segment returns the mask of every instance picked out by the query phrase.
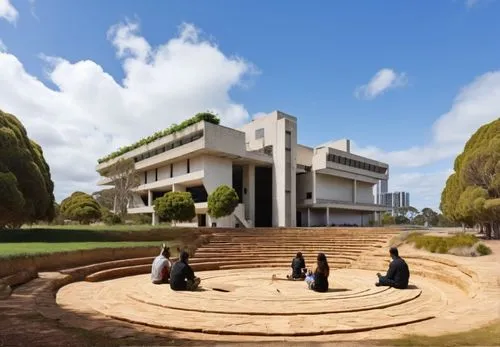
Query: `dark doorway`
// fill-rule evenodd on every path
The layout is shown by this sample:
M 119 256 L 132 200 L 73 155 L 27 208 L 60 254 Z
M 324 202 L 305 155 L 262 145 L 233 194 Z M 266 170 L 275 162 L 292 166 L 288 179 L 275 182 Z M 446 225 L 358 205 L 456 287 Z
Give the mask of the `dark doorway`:
M 272 188 L 273 190 L 272 181 L 272 168 L 264 167 L 256 167 L 255 170 L 255 227 L 272 227 Z
M 236 192 L 239 198 L 239 203 L 242 203 L 243 191 L 243 168 L 244 167 L 240 166 L 233 165 L 233 171 L 232 176 L 233 188 Z
M 198 221 L 198 227 L 206 227 L 206 214 L 199 214 L 197 215 Z
M 302 225 L 302 215 L 301 211 L 296 211 L 296 225 L 299 227 L 303 226 Z
M 186 188 L 186 192 L 192 193 L 191 194 L 194 202 L 197 203 L 203 202 L 207 202 L 208 195 L 206 190 L 204 186 L 200 185 L 201 186 L 189 187 Z
M 243 201 L 243 167 L 238 165 L 233 165 L 233 189 L 236 190 L 236 194 L 238 194 L 238 197 L 240 201 L 240 205 Z

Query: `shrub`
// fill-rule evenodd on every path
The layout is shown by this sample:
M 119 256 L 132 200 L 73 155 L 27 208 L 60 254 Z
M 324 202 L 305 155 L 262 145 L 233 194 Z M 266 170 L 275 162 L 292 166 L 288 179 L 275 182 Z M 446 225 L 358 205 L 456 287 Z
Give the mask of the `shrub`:
M 491 250 L 486 246 L 477 242 L 479 241 L 475 235 L 462 233 L 447 237 L 431 236 L 420 233 L 411 233 L 407 238 L 407 243 L 412 243 L 418 249 L 425 249 L 433 253 L 450 254 L 456 255 L 473 256 L 477 254 L 482 255 L 490 254 Z
M 93 221 L 100 219 L 102 214 L 101 208 L 97 202 L 93 197 L 88 194 L 81 192 L 74 192 L 73 194 L 62 201 L 60 207 L 60 213 L 66 218 L 75 221 L 77 221 L 82 224 L 88 224 Z
M 239 202 L 239 198 L 236 192 L 233 188 L 226 185 L 221 185 L 214 190 L 208 197 L 208 214 L 215 218 L 219 218 L 230 215 L 233 213 Z
M 182 130 L 190 126 L 199 122 L 204 121 L 214 124 L 220 124 L 220 119 L 214 114 L 209 112 L 197 113 L 194 117 L 193 117 L 184 121 L 179 125 L 173 124 L 168 128 L 161 131 L 157 132 L 152 135 L 142 139 L 135 143 L 131 145 L 123 147 L 105 157 L 98 159 L 98 163 L 100 164 L 142 146 L 150 143 L 158 139 Z
M 169 222 L 186 221 L 192 220 L 196 216 L 194 202 L 190 193 L 188 192 L 168 192 L 163 197 L 159 198 L 154 201 L 154 209 L 161 220 Z
M 484 256 L 484 255 L 488 255 L 492 253 L 492 251 L 489 247 L 482 243 L 478 243 L 476 247 L 476 251 L 481 255 Z

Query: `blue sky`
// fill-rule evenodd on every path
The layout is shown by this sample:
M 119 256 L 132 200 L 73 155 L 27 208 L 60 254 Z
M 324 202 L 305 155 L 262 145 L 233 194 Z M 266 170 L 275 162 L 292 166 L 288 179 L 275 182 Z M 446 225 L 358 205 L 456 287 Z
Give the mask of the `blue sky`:
M 0 72 L 17 67 L 20 71 L 0 80 L 10 96 L 0 96 L 0 107 L 19 116 L 35 139 L 43 144 L 55 177 L 58 198 L 76 189 L 92 190 L 95 175 L 93 167 L 97 158 L 115 147 L 167 126 L 195 108 L 219 109 L 225 124 L 237 125 L 260 113 L 279 109 L 299 118 L 299 142 L 310 146 L 345 136 L 355 142 L 355 151 L 388 162 L 391 166 L 390 188 L 409 190 L 415 207 L 438 207 L 440 192 L 451 167 L 454 156 L 477 127 L 498 117 L 499 102 L 494 100 L 500 88 L 500 0 L 378 1 L 255 2 L 247 1 L 110 1 L 0 0 L 0 39 L 5 47 Z M 194 55 L 182 53 L 179 62 L 163 58 L 178 70 L 196 71 L 203 76 L 192 96 L 188 87 L 191 82 L 184 77 L 172 77 L 168 69 L 150 73 L 158 77 L 154 85 L 133 76 L 126 64 L 134 59 L 141 61 L 140 49 L 149 50 L 151 56 L 160 47 L 171 42 L 194 29 L 197 35 L 179 43 L 196 45 L 200 50 Z M 97 114 L 97 105 L 107 98 L 100 79 L 109 74 L 118 85 L 125 86 L 123 79 L 149 90 L 137 103 L 144 122 L 133 131 L 118 132 L 118 123 L 133 129 L 138 120 L 132 115 L 123 115 L 129 107 Z M 63 164 L 65 140 L 73 144 L 75 165 Z M 103 136 L 102 143 L 74 142 L 75 136 L 92 137 L 94 130 Z M 146 59 L 147 71 L 164 66 L 156 56 L 156 65 Z M 9 78 L 22 79 L 38 78 L 43 86 L 31 81 L 13 83 Z M 92 149 L 92 155 L 81 156 L 82 145 Z M 34 101 L 21 94 L 31 88 Z M 75 126 L 81 132 L 69 137 Z M 154 112 L 145 106 L 148 102 L 154 105 Z M 103 98 L 94 97 L 92 89 Z M 152 95 L 160 102 L 150 102 Z M 89 167 L 77 165 L 88 161 Z M 208 44 L 211 52 L 202 50 Z M 59 140 L 53 132 L 62 133 Z M 124 35 L 119 42 L 119 29 Z

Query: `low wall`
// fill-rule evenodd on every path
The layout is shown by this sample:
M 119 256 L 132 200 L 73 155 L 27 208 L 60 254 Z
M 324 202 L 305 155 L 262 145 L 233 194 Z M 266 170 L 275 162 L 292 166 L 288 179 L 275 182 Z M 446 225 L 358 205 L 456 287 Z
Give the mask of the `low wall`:
M 38 272 L 47 271 L 53 271 L 75 267 L 101 262 L 124 259 L 155 256 L 159 254 L 159 246 L 154 246 L 150 247 L 113 248 L 104 248 L 66 252 L 62 252 L 47 254 L 41 254 L 30 256 L 24 256 L 0 260 L 0 278 L 25 270 L 33 270 Z

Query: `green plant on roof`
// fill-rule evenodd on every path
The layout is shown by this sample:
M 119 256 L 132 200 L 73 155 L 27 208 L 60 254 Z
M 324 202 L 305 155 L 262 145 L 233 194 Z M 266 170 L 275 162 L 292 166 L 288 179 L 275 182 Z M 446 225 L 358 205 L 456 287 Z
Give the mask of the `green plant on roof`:
M 186 120 L 179 124 L 173 124 L 168 128 L 161 131 L 157 132 L 152 135 L 142 139 L 130 145 L 122 147 L 116 151 L 102 158 L 98 159 L 98 163 L 100 164 L 107 161 L 140 147 L 148 144 L 158 139 L 182 130 L 190 126 L 199 122 L 204 121 L 214 124 L 219 124 L 220 120 L 217 115 L 209 112 L 197 113 L 194 117 L 193 117 Z

